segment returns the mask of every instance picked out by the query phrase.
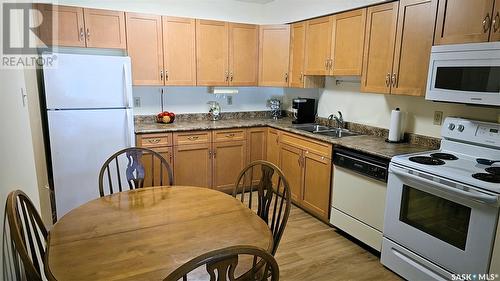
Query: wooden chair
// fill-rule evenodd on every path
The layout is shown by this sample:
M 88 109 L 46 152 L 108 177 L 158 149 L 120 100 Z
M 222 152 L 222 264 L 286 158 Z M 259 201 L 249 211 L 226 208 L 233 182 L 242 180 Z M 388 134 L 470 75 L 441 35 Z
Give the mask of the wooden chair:
M 148 181 L 148 185 L 153 186 L 157 185 L 162 186 L 165 184 L 169 185 L 173 185 L 173 179 L 172 170 L 166 159 L 156 152 L 146 148 L 133 147 L 121 150 L 112 155 L 109 159 L 106 160 L 101 169 L 99 175 L 99 191 L 101 197 L 105 196 L 105 184 L 111 195 L 115 192 L 114 186 L 118 185 L 118 191 L 121 192 L 123 191 L 122 175 L 120 171 L 120 161 L 123 165 L 126 160 L 125 176 L 129 190 L 144 187 L 146 178 Z M 102 180 L 107 174 L 107 181 Z
M 291 194 L 288 183 L 281 170 L 276 166 L 270 162 L 260 160 L 251 163 L 239 174 L 233 194 L 233 196 L 240 199 L 242 203 L 248 202 L 248 207 L 256 212 L 269 226 L 273 235 L 274 242 L 273 247 L 272 254 L 275 254 L 287 223 L 291 207 Z
M 41 280 L 44 275 L 46 246 L 47 243 L 48 233 L 43 223 L 41 218 L 33 204 L 27 195 L 19 189 L 10 193 L 7 198 L 6 209 L 7 218 L 10 230 L 10 236 L 12 241 L 11 245 L 13 250 L 12 256 L 13 260 L 9 262 L 15 267 L 16 280 L 24 280 L 19 274 L 25 274 L 25 280 Z
M 260 281 L 268 280 L 275 281 L 279 281 L 279 268 L 277 263 L 273 256 L 263 249 L 252 246 L 234 246 L 212 251 L 201 255 L 189 261 L 175 270 L 164 279 L 164 281 L 176 281 L 182 278 L 183 281 L 188 281 L 188 274 L 200 267 L 206 264 L 206 271 L 210 277 L 209 281 L 241 281 L 245 280 Z M 235 272 L 237 269 L 239 259 L 245 256 L 252 257 L 254 267 L 244 275 L 244 277 L 236 277 Z M 255 267 L 258 262 L 262 267 Z

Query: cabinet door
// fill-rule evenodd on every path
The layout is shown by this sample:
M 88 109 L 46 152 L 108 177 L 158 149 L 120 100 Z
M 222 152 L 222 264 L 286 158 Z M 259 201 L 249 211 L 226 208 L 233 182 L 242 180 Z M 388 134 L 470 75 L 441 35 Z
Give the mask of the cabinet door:
M 496 0 L 493 14 L 492 31 L 491 29 L 490 41 L 500 41 L 500 0 Z
M 280 162 L 279 155 L 280 151 L 279 149 L 280 145 L 279 140 L 279 131 L 275 129 L 271 129 L 269 128 L 267 132 L 266 149 L 266 160 L 274 164 L 279 167 L 280 167 Z
M 235 86 L 257 86 L 258 82 L 258 26 L 256 25 L 230 23 L 229 26 L 229 80 L 229 84 Z
M 398 2 L 393 2 L 385 4 L 369 7 L 367 11 L 366 34 L 363 61 L 363 66 L 361 84 L 361 92 L 386 93 L 390 93 L 390 81 L 392 70 L 398 10 Z
M 280 147 L 280 167 L 284 175 L 288 182 L 291 193 L 291 197 L 294 202 L 300 204 L 302 199 L 303 170 L 302 167 L 302 150 L 288 145 L 282 144 Z
M 437 7 L 437 1 L 433 0 L 401 0 L 400 2 L 394 61 L 391 93 L 394 94 L 420 96 L 424 96 L 426 88 L 430 54 L 433 41 L 434 27 L 435 18 Z
M 127 37 L 127 52 L 131 59 L 133 85 L 163 85 L 162 75 L 163 67 L 162 34 L 161 16 L 132 13 L 126 13 Z
M 290 87 L 302 88 L 304 85 L 304 65 L 305 45 L 305 41 L 306 35 L 305 31 L 306 27 L 306 22 L 301 22 L 292 25 L 291 28 L 290 53 Z
M 209 143 L 202 144 L 174 146 L 174 184 L 179 185 L 205 187 L 211 187 L 212 177 L 212 160 L 210 156 L 211 148 Z
M 195 31 L 196 25 L 194 19 L 181 18 L 175 17 L 163 17 L 163 44 L 165 85 L 192 85 L 192 86 L 196 85 L 196 62 Z
M 65 6 L 61 6 L 46 4 L 37 4 L 36 6 L 40 11 L 42 15 L 42 22 L 39 28 L 39 35 L 44 44 L 49 45 L 53 45 L 73 47 L 85 47 L 84 18 L 82 8 Z
M 111 48 L 126 49 L 125 17 L 124 12 L 116 11 L 93 9 L 84 9 L 84 15 L 86 34 L 86 39 L 87 47 L 98 48 Z
M 328 217 L 330 208 L 331 171 L 331 159 L 305 151 L 303 161 L 304 176 L 303 197 L 303 201 L 302 203 L 305 208 L 317 215 L 325 221 L 328 221 Z
M 267 142 L 266 140 L 267 132 L 267 128 L 251 128 L 247 130 L 247 165 L 254 161 L 262 160 L 266 160 L 266 146 Z M 261 176 L 261 172 L 259 169 L 255 169 L 253 173 L 253 178 L 256 184 Z
M 333 64 L 333 75 L 361 75 L 362 69 L 363 53 L 365 33 L 366 13 L 366 8 L 352 11 L 335 15 L 333 19 L 332 44 Z
M 246 167 L 246 141 L 234 141 L 213 143 L 213 188 L 228 193 L 232 193 L 239 173 Z
M 151 154 L 144 154 L 142 158 L 143 163 L 146 171 L 150 171 L 153 173 L 146 173 L 144 181 L 144 187 L 155 186 L 164 186 L 168 185 L 169 181 L 168 177 L 168 173 L 161 163 L 159 159 L 153 158 Z M 157 147 L 151 149 L 159 153 L 162 157 L 166 159 L 172 170 L 173 168 L 173 160 L 172 147 Z
M 196 20 L 196 47 L 197 69 L 197 86 L 208 86 L 227 85 L 229 77 L 228 62 L 228 25 L 226 22 L 203 20 Z
M 288 83 L 289 55 L 290 31 L 290 25 L 272 25 L 270 26 L 260 26 L 259 71 L 259 85 L 264 86 L 287 87 Z
M 304 71 L 306 75 L 330 75 L 330 66 L 329 61 L 331 53 L 332 31 L 333 16 L 325 17 L 307 21 L 306 30 L 305 59 Z
M 490 31 L 490 26 L 492 15 L 494 0 L 439 0 L 439 4 L 435 35 L 435 45 L 446 44 L 484 42 L 488 42 Z

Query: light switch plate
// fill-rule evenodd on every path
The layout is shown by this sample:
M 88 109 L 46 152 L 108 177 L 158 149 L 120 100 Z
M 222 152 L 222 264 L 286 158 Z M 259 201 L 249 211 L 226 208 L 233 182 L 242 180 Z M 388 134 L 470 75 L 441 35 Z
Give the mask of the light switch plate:
M 434 113 L 433 124 L 436 125 L 442 125 L 443 117 L 443 112 L 441 111 L 435 111 Z
M 141 107 L 141 101 L 140 97 L 135 97 L 134 100 L 134 107 Z

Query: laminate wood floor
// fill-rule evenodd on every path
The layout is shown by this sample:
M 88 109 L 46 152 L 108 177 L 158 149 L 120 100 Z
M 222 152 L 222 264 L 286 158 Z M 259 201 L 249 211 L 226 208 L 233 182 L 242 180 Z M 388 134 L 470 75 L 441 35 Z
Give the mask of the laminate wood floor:
M 321 222 L 299 208 L 292 205 L 291 213 L 276 255 L 276 259 L 280 267 L 280 280 L 288 281 L 359 280 L 402 280 L 397 275 L 387 269 L 380 263 L 379 258 L 361 246 L 342 235 L 333 228 Z

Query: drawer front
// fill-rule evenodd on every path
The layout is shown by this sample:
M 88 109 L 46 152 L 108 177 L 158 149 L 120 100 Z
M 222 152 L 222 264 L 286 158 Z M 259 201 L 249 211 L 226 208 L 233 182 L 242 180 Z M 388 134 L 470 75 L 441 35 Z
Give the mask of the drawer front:
M 170 133 L 163 133 L 161 134 L 146 134 L 138 135 L 137 140 L 137 145 L 141 147 L 144 147 L 149 148 L 154 147 L 171 146 L 172 144 L 172 134 Z
M 213 134 L 214 142 L 233 141 L 245 140 L 246 138 L 246 129 L 231 129 L 229 130 L 219 130 L 213 131 Z
M 296 147 L 300 148 L 306 151 L 312 152 L 318 154 L 323 157 L 330 159 L 332 155 L 332 145 L 330 144 L 313 140 L 288 133 L 283 133 L 281 137 L 281 143 L 287 144 Z
M 190 132 L 182 132 L 174 133 L 173 137 L 174 141 L 174 145 L 196 144 L 203 143 L 210 143 L 211 141 L 211 131 L 192 131 Z

